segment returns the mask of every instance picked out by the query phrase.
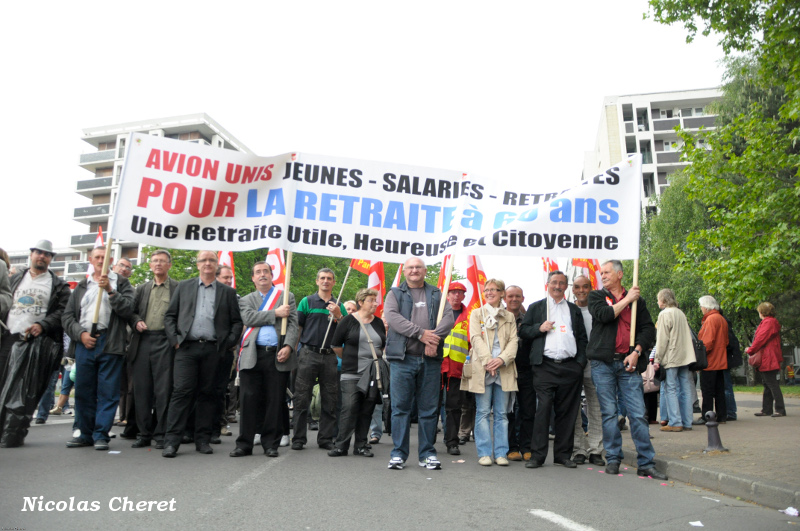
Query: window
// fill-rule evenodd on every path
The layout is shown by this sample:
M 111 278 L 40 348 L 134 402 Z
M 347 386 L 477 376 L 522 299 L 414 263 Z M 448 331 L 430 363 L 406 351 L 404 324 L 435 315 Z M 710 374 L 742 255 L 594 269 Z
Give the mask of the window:
M 704 108 L 702 107 L 698 107 L 694 109 L 694 116 L 703 116 L 705 115 Z

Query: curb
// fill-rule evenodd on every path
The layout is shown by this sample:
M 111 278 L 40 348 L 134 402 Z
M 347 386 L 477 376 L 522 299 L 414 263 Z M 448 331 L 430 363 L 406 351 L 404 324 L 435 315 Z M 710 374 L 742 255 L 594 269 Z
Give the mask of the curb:
M 800 506 L 800 491 L 790 485 L 774 481 L 767 481 L 752 477 L 721 472 L 686 464 L 676 460 L 655 457 L 656 468 L 667 475 L 669 479 L 713 490 L 729 496 L 740 498 L 744 500 L 780 510 Z M 637 466 L 635 450 L 632 459 L 624 458 L 623 462 L 633 467 Z

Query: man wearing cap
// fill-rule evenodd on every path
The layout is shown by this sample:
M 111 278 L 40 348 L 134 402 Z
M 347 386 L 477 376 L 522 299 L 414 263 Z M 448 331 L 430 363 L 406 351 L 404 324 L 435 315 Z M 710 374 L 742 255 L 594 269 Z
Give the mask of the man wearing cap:
M 51 338 L 57 345 L 63 345 L 63 331 L 61 318 L 70 296 L 70 289 L 66 282 L 48 269 L 55 254 L 50 241 L 41 239 L 35 246 L 30 248 L 30 267 L 17 272 L 9 279 L 12 302 L 6 322 L 8 330 L 4 331 L 0 345 L 0 390 L 5 382 L 8 359 L 14 344 L 28 337 L 35 337 L 44 334 Z M 22 445 L 27 431 L 27 427 L 13 436 L 5 435 L 3 439 L 5 447 Z
M 134 404 L 133 374 L 132 362 L 129 357 L 126 362 L 121 375 L 120 382 L 121 383 L 119 409 L 120 414 L 119 421 L 113 425 L 126 427 L 123 434 L 123 438 L 130 436 L 136 437 L 138 433 L 138 429 L 136 429 L 136 414 Z M 116 274 L 125 279 L 129 279 L 132 274 L 132 263 L 126 258 L 120 258 L 112 269 Z M 128 341 L 130 341 L 131 335 L 131 331 L 129 327 L 128 332 Z M 127 428 L 128 424 L 133 424 L 132 428 Z
M 76 360 L 75 400 L 76 408 L 76 424 L 81 433 L 67 442 L 67 448 L 74 448 L 94 445 L 95 449 L 102 451 L 108 450 L 109 434 L 119 402 L 121 373 L 124 369 L 127 338 L 127 323 L 132 315 L 134 304 L 134 292 L 129 282 L 112 271 L 104 274 L 103 267 L 106 251 L 102 246 L 90 251 L 89 259 L 94 269 L 92 275 L 80 281 L 70 297 L 62 318 L 64 329 L 71 340 L 69 356 Z M 96 326 L 94 322 L 98 297 L 101 298 Z
M 465 396 L 469 391 L 461 391 L 462 369 L 469 351 L 469 336 L 468 331 L 469 325 L 468 312 L 463 303 L 466 293 L 466 288 L 461 282 L 452 282 L 449 286 L 447 300 L 452 309 L 455 323 L 448 336 L 444 338 L 443 357 L 441 370 L 442 378 L 442 384 L 439 401 L 439 410 L 444 400 L 446 415 L 446 421 L 444 439 L 449 455 L 460 455 L 458 434 L 461 420 L 461 413 L 462 403 L 466 401 Z

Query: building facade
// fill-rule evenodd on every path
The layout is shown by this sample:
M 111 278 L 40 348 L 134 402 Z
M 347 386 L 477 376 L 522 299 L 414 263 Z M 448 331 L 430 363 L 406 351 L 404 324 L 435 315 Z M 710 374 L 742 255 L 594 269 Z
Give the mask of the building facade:
M 634 153 L 641 153 L 643 162 L 642 203 L 643 208 L 650 208 L 650 198 L 660 195 L 667 186 L 669 175 L 685 167 L 686 163 L 680 161 L 683 145 L 674 127 L 698 134 L 701 128 L 714 129 L 716 115 L 710 113 L 709 105 L 722 97 L 722 91 L 718 88 L 680 91 L 616 96 L 609 96 L 604 99 L 594 151 L 585 152 L 582 180 L 589 179 Z M 703 138 L 698 138 L 698 144 L 703 145 Z

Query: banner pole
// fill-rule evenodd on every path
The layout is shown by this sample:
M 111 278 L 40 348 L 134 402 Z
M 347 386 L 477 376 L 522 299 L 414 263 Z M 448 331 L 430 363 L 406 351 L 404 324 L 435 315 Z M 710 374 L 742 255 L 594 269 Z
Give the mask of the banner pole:
M 285 267 L 285 277 L 283 299 L 283 305 L 288 305 L 289 299 L 290 286 L 293 251 L 287 251 L 287 255 Z M 285 347 L 284 343 L 288 325 L 288 316 L 287 318 L 282 319 L 280 345 Z
M 99 315 L 102 302 L 102 294 L 98 286 L 98 294 L 95 306 L 95 310 L 92 323 L 92 327 L 90 335 L 93 337 L 99 337 L 98 328 Z M 108 273 L 108 267 L 110 260 L 111 246 L 113 238 L 109 237 L 106 243 L 105 255 L 102 267 L 100 272 L 100 276 Z
M 453 267 L 453 263 L 455 258 L 455 254 L 451 254 L 450 259 L 446 268 L 446 274 L 445 281 L 442 292 L 443 299 L 446 299 L 449 289 L 449 285 L 450 285 Z M 441 321 L 443 317 L 444 307 L 444 300 L 440 302 L 437 319 L 437 326 Z
M 632 305 L 631 325 L 630 336 L 630 346 L 635 348 L 635 338 L 636 318 L 637 314 L 638 300 L 635 300 Z M 639 260 L 638 258 L 634 260 L 633 286 L 638 286 L 639 266 Z
M 336 300 L 336 305 L 338 306 L 351 270 L 353 266 L 349 266 L 347 271 L 341 287 L 340 292 Z M 323 348 L 328 336 L 333 320 L 332 315 L 329 315 L 329 319 L 325 335 L 323 339 L 323 344 L 318 348 Z

